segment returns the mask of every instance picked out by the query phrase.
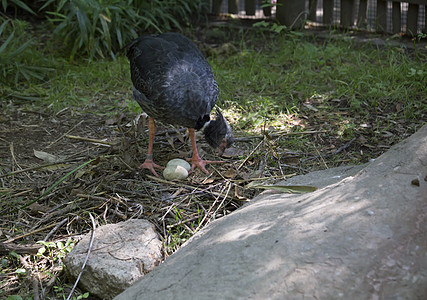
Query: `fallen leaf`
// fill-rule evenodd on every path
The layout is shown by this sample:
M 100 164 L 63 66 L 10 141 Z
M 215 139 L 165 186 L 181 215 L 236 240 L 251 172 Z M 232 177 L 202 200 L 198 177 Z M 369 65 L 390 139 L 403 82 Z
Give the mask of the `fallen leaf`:
M 385 131 L 385 129 L 382 133 L 383 137 L 385 137 L 385 138 L 393 136 L 394 134 L 388 131 Z
M 54 171 L 60 169 L 67 168 L 71 166 L 71 164 L 59 163 L 57 164 L 50 165 L 42 168 L 41 169 L 41 170 L 45 170 Z
M 237 175 L 235 170 L 233 169 L 228 169 L 224 174 L 223 173 L 224 177 L 233 179 L 233 178 L 237 177 L 235 176 Z
M 117 115 L 110 118 L 105 121 L 105 125 L 111 125 L 120 124 L 122 120 L 124 117 L 124 115 L 122 114 L 118 115 Z
M 246 151 L 245 150 L 233 147 L 228 147 L 230 148 L 225 149 L 224 153 L 221 155 L 224 157 L 228 157 L 228 158 L 241 156 L 245 154 Z
M 319 110 L 313 106 L 314 105 L 304 103 L 303 105 L 307 108 L 313 111 L 318 112 Z
M 63 160 L 63 157 L 57 156 L 43 151 L 33 150 L 34 152 L 34 156 L 48 163 L 53 163 L 58 162 Z
M 202 181 L 202 184 L 210 184 L 214 182 L 215 180 L 215 178 L 211 177 L 207 178 Z
M 166 139 L 169 144 L 171 147 L 171 148 L 175 150 L 174 141 L 173 137 L 171 137 L 166 131 L 165 137 L 166 135 Z
M 28 206 L 28 207 L 30 210 L 30 214 L 35 215 L 46 213 L 50 208 L 46 206 L 38 204 L 39 203 L 34 203 Z

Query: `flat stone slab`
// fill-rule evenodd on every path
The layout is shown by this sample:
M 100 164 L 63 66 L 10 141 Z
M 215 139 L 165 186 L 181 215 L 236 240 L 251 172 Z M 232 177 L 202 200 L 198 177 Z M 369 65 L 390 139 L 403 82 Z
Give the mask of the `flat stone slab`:
M 162 261 L 162 243 L 159 239 L 153 225 L 149 221 L 138 219 L 133 219 L 121 223 L 104 225 L 99 227 L 95 230 L 93 243 L 89 257 L 81 277 L 79 284 L 84 290 L 89 291 L 91 295 L 95 295 L 103 299 L 111 299 L 144 275 L 155 268 Z M 75 279 L 81 271 L 83 263 L 86 257 L 89 246 L 91 234 L 85 235 L 72 251 L 65 257 L 64 262 L 68 275 Z
M 270 191 L 262 194 L 247 205 L 227 216 L 211 223 L 162 264 L 114 299 L 118 300 L 151 299 L 426 299 L 427 287 L 427 126 L 423 126 L 417 133 L 392 148 L 373 162 L 359 169 L 329 170 L 293 179 L 301 184 L 318 184 L 319 189 L 311 193 L 299 195 L 282 194 Z

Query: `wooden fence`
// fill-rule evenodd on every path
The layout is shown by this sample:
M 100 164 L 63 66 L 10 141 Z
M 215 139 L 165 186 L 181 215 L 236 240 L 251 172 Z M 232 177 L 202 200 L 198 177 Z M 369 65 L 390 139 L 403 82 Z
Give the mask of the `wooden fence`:
M 215 14 L 224 13 L 237 14 L 241 17 L 252 18 L 275 18 L 281 23 L 287 26 L 299 26 L 303 24 L 306 19 L 317 24 L 328 26 L 332 25 L 344 28 L 360 28 L 390 33 L 399 33 L 403 32 L 411 35 L 415 35 L 422 32 L 427 33 L 427 0 L 394 0 L 390 1 L 380 0 L 276 0 L 257 0 L 211 0 L 211 11 Z

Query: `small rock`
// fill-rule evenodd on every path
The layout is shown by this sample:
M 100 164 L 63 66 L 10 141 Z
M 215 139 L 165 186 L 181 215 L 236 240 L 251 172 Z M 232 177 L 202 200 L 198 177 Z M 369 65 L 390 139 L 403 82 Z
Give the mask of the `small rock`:
M 156 267 L 162 261 L 162 243 L 159 239 L 153 225 L 149 221 L 138 219 L 134 219 L 116 224 L 111 224 L 100 226 L 95 230 L 94 239 L 88 261 L 78 284 L 86 291 L 103 299 L 111 299 L 131 285 L 138 279 Z M 90 233 L 85 235 L 73 250 L 64 258 L 64 262 L 68 275 L 74 279 L 77 277 L 80 272 L 88 250 L 91 235 Z

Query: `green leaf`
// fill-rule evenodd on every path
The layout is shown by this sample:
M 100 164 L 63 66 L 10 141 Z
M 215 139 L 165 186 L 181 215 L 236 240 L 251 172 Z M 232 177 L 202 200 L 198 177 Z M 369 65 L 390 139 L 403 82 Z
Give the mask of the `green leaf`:
M 116 31 L 117 38 L 119 45 L 120 49 L 121 48 L 123 47 L 123 43 L 122 36 L 120 28 L 117 28 Z
M 9 22 L 9 20 L 5 20 L 0 26 L 0 36 L 1 36 L 4 29 Z
M 265 21 L 260 21 L 255 23 L 251 26 L 254 27 L 263 27 L 265 28 L 269 26 L 269 23 Z
M 103 38 L 105 38 L 107 45 L 107 50 L 111 49 L 111 38 L 109 28 L 107 22 L 107 20 L 103 17 L 105 16 L 101 14 L 99 19 L 100 19 L 101 24 L 103 29 Z
M 17 295 L 11 295 L 7 297 L 6 300 L 23 300 L 23 298 L 21 296 Z
M 6 47 L 13 38 L 14 36 L 14 30 L 9 36 L 7 40 L 0 46 L 0 54 L 4 51 Z
M 9 254 L 13 257 L 17 258 L 18 260 L 19 258 L 18 254 L 14 251 L 11 251 Z
M 15 273 L 18 274 L 26 274 L 27 271 L 23 268 L 19 268 L 17 269 L 16 269 Z
M 88 30 L 89 32 L 87 25 L 87 16 L 85 13 L 81 12 L 79 8 L 77 8 L 76 14 L 80 30 L 80 34 L 83 39 L 83 40 L 86 44 L 88 41 Z
M 30 40 L 27 41 L 18 48 L 9 54 L 10 58 L 10 59 L 22 53 L 32 42 L 31 38 Z M 0 52 L 1 54 L 1 49 Z
M 46 248 L 44 247 L 42 247 L 38 249 L 37 256 L 41 256 L 46 252 Z
M 36 15 L 36 14 L 30 7 L 29 8 L 27 4 L 19 0 L 13 0 L 12 2 L 16 5 L 20 7 L 26 11 L 34 15 Z M 3 3 L 3 8 L 4 6 L 4 1 Z
M 1 266 L 5 268 L 8 267 L 9 263 L 9 262 L 6 258 L 2 258 L 1 261 Z
M 45 2 L 38 10 L 39 12 L 41 11 L 55 1 L 57 0 L 49 0 Z

